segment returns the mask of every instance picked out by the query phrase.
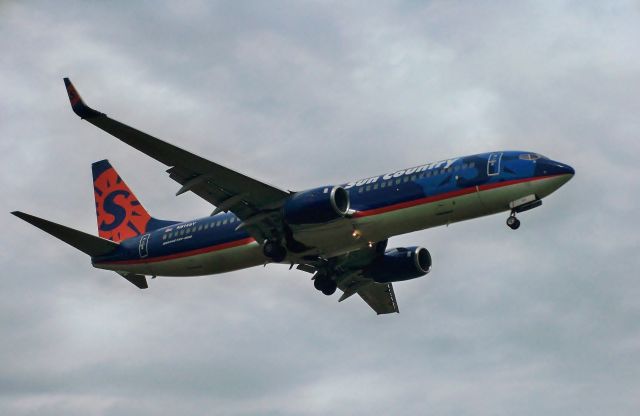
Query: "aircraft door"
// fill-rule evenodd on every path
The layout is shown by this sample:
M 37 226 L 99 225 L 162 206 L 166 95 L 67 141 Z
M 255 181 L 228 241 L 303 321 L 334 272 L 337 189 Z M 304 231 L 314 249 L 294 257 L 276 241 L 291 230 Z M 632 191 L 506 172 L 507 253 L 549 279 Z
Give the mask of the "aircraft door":
M 148 255 L 148 244 L 150 236 L 150 234 L 146 234 L 141 237 L 139 244 L 139 252 L 140 258 L 146 258 Z
M 490 176 L 494 176 L 499 174 L 500 172 L 500 168 L 501 160 L 503 153 L 492 153 L 491 155 L 490 153 L 487 163 L 487 175 Z

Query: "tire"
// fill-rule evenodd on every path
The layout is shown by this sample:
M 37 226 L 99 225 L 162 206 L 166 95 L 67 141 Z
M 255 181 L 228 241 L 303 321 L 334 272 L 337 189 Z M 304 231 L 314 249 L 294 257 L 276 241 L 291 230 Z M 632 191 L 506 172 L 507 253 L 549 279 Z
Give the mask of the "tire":
M 279 263 L 285 260 L 287 253 L 285 247 L 278 243 L 273 242 L 269 241 L 264 244 L 263 249 L 263 254 L 274 262 Z
M 337 285 L 332 281 L 327 282 L 329 283 L 322 291 L 323 294 L 329 296 L 333 295 L 336 291 L 337 289 Z
M 329 296 L 336 292 L 337 286 L 336 282 L 329 278 L 324 275 L 318 275 L 314 280 L 314 287 L 325 295 Z
M 506 222 L 509 227 L 514 230 L 518 229 L 520 226 L 520 221 L 514 216 L 510 216 L 507 220 Z

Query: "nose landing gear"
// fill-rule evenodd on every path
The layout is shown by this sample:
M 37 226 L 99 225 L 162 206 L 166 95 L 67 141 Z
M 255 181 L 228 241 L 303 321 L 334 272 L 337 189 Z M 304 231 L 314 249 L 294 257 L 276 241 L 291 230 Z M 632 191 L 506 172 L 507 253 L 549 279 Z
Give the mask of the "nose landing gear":
M 511 208 L 511 215 L 507 218 L 506 223 L 511 229 L 515 230 L 520 227 L 520 221 L 516 218 L 516 214 L 533 209 L 542 205 L 542 201 L 536 194 L 531 194 L 516 200 L 509 203 L 509 207 Z
M 520 221 L 517 219 L 515 210 L 514 212 L 513 210 L 510 215 L 507 219 L 506 222 L 507 226 L 514 230 L 518 229 L 520 226 Z

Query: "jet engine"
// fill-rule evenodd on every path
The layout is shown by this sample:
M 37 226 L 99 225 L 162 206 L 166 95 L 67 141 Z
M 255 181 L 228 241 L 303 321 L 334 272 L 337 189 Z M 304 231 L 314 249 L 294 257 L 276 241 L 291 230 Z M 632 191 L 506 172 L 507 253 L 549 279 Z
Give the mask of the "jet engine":
M 408 280 L 420 277 L 426 275 L 430 271 L 432 264 L 431 256 L 428 250 L 422 247 L 400 247 L 388 250 L 380 257 L 376 260 L 364 271 L 364 275 L 379 283 L 387 283 Z
M 284 205 L 283 210 L 283 216 L 286 223 L 291 225 L 314 224 L 326 222 L 345 216 L 349 210 L 350 204 L 348 192 L 343 188 L 339 186 L 325 186 L 297 193 L 291 196 Z

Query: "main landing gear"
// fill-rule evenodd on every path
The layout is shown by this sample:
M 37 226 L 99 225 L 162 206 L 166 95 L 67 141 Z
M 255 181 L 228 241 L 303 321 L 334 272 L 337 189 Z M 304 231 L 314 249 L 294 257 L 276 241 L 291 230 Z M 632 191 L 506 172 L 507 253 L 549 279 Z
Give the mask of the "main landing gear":
M 320 291 L 324 294 L 328 296 L 334 294 L 337 288 L 337 284 L 334 280 L 323 274 L 317 273 L 314 279 L 314 287 Z
M 514 230 L 518 229 L 520 226 L 520 222 L 516 217 L 516 212 L 512 211 L 510 215 L 507 219 L 506 222 L 507 226 Z
M 271 241 L 266 241 L 263 246 L 263 254 L 274 262 L 279 263 L 285 260 L 287 253 L 286 248 L 281 244 L 277 242 Z

